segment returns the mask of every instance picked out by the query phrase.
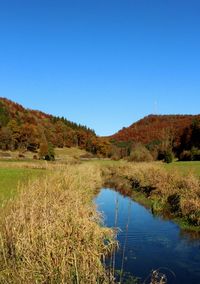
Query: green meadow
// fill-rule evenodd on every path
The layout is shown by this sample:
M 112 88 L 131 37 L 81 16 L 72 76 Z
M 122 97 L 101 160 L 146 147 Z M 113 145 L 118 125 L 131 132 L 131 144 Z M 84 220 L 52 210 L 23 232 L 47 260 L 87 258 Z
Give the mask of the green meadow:
M 20 184 L 24 184 L 31 180 L 35 179 L 45 173 L 43 169 L 38 169 L 20 168 L 16 168 L 0 167 L 0 204 L 5 201 L 8 200 L 13 197 L 16 193 Z
M 176 170 L 182 173 L 182 174 L 186 174 L 191 173 L 200 176 L 200 161 L 188 161 L 183 162 L 181 161 L 177 161 L 169 164 L 164 164 L 164 167 L 168 170 Z

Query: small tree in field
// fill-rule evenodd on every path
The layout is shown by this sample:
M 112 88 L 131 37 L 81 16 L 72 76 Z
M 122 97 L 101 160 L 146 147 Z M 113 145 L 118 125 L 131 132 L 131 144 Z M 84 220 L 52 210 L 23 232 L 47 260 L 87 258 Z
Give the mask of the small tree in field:
M 40 159 L 45 159 L 45 157 L 48 153 L 48 145 L 47 141 L 43 140 L 45 141 L 43 141 L 40 143 L 39 154 Z
M 55 160 L 55 154 L 53 146 L 50 142 L 49 145 L 46 141 L 42 141 L 44 142 L 40 143 L 39 155 L 40 159 L 45 159 L 43 160 L 51 161 Z
M 173 161 L 173 155 L 172 151 L 168 150 L 164 152 L 164 162 L 167 163 L 172 163 Z
M 48 145 L 48 152 L 46 156 L 45 155 L 45 160 L 52 161 L 56 160 L 55 159 L 55 152 L 52 144 L 50 142 Z

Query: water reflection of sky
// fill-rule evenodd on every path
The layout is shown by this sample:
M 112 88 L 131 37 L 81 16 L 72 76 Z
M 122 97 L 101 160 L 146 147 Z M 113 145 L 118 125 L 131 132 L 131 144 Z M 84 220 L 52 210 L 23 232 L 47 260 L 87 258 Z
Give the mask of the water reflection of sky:
M 114 227 L 116 212 L 116 204 L 118 204 L 118 214 L 117 227 L 121 228 L 118 235 L 118 239 L 120 243 L 120 249 L 117 254 L 116 263 L 117 269 L 121 268 L 122 251 L 126 236 L 126 227 L 128 222 L 128 230 L 125 254 L 124 270 L 142 278 L 145 279 L 152 269 L 157 269 L 161 267 L 167 268 L 161 271 L 164 272 L 168 275 L 168 283 L 195 284 L 200 284 L 200 241 L 198 240 L 194 241 L 190 240 L 182 234 L 180 234 L 180 230 L 177 225 L 170 221 L 162 220 L 162 218 L 153 216 L 146 208 L 133 201 L 129 198 L 121 195 L 113 190 L 107 189 L 102 189 L 95 201 L 100 211 L 103 211 L 105 224 L 110 227 Z M 177 278 L 175 278 L 170 271 L 174 272 Z

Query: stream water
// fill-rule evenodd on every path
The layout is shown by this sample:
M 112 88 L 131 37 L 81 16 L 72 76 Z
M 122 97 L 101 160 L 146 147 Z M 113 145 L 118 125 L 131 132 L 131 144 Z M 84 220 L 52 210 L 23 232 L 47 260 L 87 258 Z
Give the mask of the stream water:
M 150 283 L 149 276 L 152 270 L 157 270 L 163 273 L 167 276 L 167 283 L 186 284 L 200 284 L 200 240 L 194 240 L 188 235 L 182 234 L 179 226 L 171 221 L 166 221 L 159 217 L 155 217 L 149 210 L 129 198 L 124 196 L 112 189 L 102 189 L 95 200 L 99 211 L 103 212 L 105 225 L 109 227 L 119 227 L 119 231 L 117 237 L 120 247 L 116 254 L 115 269 L 121 270 L 122 259 L 124 259 L 123 269 L 126 275 L 128 274 L 141 278 L 141 282 Z

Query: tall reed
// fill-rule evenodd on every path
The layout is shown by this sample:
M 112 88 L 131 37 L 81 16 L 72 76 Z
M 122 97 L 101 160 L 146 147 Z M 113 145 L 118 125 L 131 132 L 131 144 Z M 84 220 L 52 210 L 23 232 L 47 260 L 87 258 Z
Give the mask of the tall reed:
M 52 174 L 29 184 L 28 188 L 24 188 L 16 199 L 10 203 L 4 211 L 3 216 L 0 221 L 0 283 L 20 284 L 31 283 L 108 283 L 109 281 L 104 267 L 101 260 L 108 254 L 112 253 L 115 244 L 113 231 L 101 225 L 101 216 L 97 212 L 95 206 L 91 201 L 94 196 L 94 189 L 100 187 L 102 183 L 100 171 L 98 167 L 87 165 L 78 165 L 74 166 L 68 166 L 58 170 L 55 169 Z
M 167 212 L 176 217 L 180 217 L 187 221 L 191 225 L 197 228 L 200 226 L 200 178 L 190 173 L 184 176 L 177 171 L 168 171 L 159 164 L 151 163 L 125 163 L 118 166 L 111 166 L 103 169 L 103 172 L 106 185 L 114 187 L 126 194 L 132 194 L 135 192 L 141 192 L 148 200 L 152 201 L 154 212 Z

